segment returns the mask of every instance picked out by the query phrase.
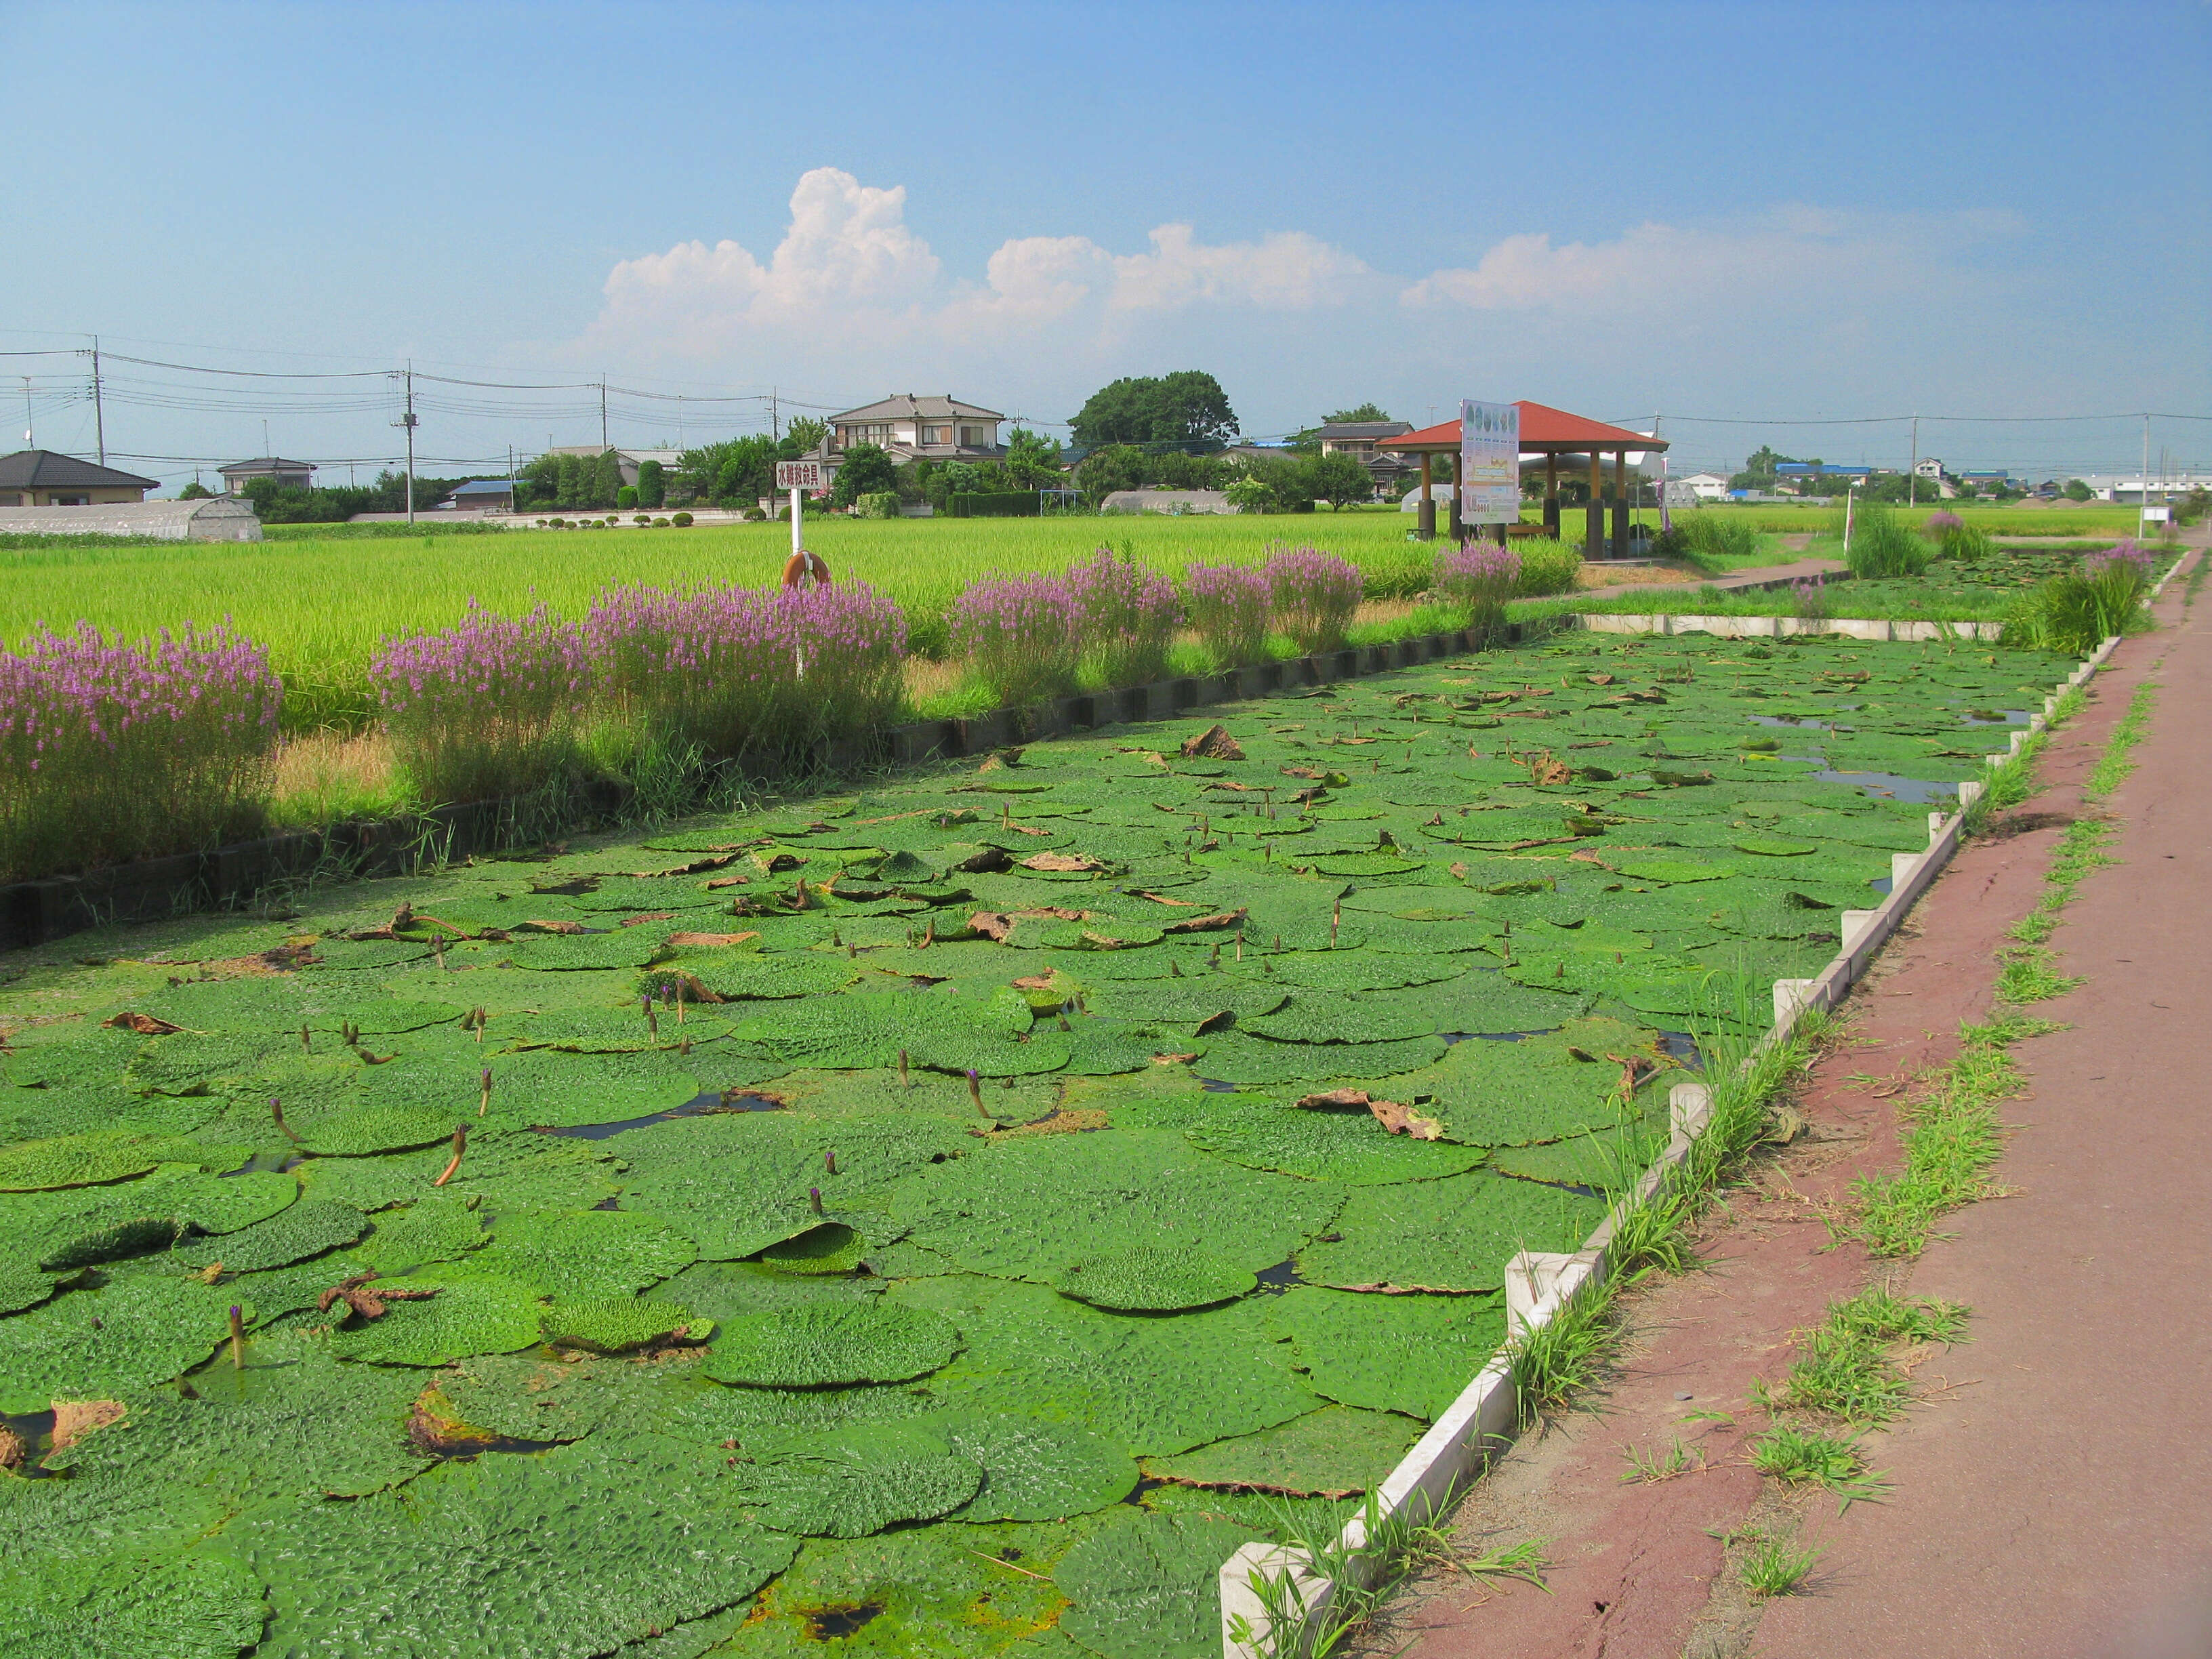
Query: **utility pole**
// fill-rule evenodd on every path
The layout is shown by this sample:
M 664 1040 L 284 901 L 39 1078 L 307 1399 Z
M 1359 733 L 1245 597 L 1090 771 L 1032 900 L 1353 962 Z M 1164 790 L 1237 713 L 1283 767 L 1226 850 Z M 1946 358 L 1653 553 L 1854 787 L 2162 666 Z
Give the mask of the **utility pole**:
M 405 520 L 411 526 L 415 521 L 415 469 L 414 441 L 418 418 L 413 409 L 411 362 L 410 359 L 406 368 L 400 373 L 404 380 L 405 392 L 405 410 L 401 420 L 396 423 L 404 429 L 406 441 Z
M 777 389 L 772 386 L 770 397 L 771 410 L 771 432 L 772 441 L 780 442 L 779 404 Z
M 106 463 L 104 433 L 104 416 L 99 342 L 95 334 L 92 349 L 92 380 L 95 407 L 95 426 L 99 464 L 104 466 Z
M 604 370 L 599 386 L 599 394 L 602 434 L 602 454 L 609 448 L 608 436 L 607 389 L 605 375 Z
M 22 379 L 26 408 L 26 424 L 25 444 L 27 448 L 35 447 L 31 376 L 26 375 Z
M 2143 416 L 2142 465 L 2139 482 L 2139 507 L 2138 540 L 2147 534 L 2149 485 L 2148 481 L 2148 457 L 2150 416 L 2147 411 Z
M 1908 476 L 1908 506 L 1917 506 L 1917 429 L 1918 417 L 1917 414 L 1912 416 L 1911 434 L 1911 463 Z

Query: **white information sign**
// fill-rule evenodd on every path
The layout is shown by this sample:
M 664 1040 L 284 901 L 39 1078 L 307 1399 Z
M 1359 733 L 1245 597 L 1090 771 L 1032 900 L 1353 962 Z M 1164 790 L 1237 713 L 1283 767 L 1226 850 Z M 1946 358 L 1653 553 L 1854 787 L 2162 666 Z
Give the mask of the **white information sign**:
M 1521 496 L 1519 465 L 1520 438 L 1518 405 L 1463 400 L 1460 483 L 1461 518 L 1463 524 L 1489 525 L 1513 523 L 1520 517 Z
M 2144 522 L 2162 524 L 2171 521 L 2171 510 L 2167 506 L 2150 505 L 2142 509 L 2142 517 Z
M 807 459 L 793 461 L 779 461 L 775 467 L 775 485 L 778 489 L 798 489 L 808 491 L 818 491 L 826 488 L 822 464 L 819 460 Z

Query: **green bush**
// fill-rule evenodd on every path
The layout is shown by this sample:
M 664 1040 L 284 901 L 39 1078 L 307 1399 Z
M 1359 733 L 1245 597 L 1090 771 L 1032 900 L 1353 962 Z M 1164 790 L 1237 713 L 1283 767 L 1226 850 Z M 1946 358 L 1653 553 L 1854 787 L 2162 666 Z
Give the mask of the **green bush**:
M 1522 562 L 1515 595 L 1522 598 L 1570 592 L 1575 589 L 1584 556 L 1577 547 L 1545 538 L 1520 541 L 1514 545 Z
M 857 517 L 875 520 L 887 520 L 899 517 L 899 498 L 894 491 L 868 493 L 856 497 L 854 509 Z
M 1036 491 L 988 493 L 951 493 L 945 497 L 947 515 L 955 518 L 1000 517 L 1032 517 L 1040 515 L 1040 496 Z
M 1905 526 L 1885 507 L 1868 504 L 1856 509 L 1850 543 L 1845 551 L 1846 564 L 1856 577 L 1867 578 L 1917 576 L 1923 574 L 1936 550 L 1926 539 Z
M 689 527 L 694 523 L 693 516 L 690 513 L 680 511 L 672 515 L 670 522 L 674 527 Z
M 615 505 L 621 509 L 633 509 L 641 504 L 640 490 L 635 486 L 623 485 L 617 490 Z
M 1715 511 L 1693 510 L 1674 516 L 1674 526 L 1680 534 L 1682 545 L 1692 558 L 1748 558 L 1757 552 L 1757 531 L 1748 520 Z
M 757 507 L 745 508 L 742 516 L 744 522 L 767 522 L 769 515 L 766 511 Z
M 2059 655 L 2086 657 L 2106 638 L 2123 633 L 2137 622 L 2152 580 L 2150 556 L 2130 540 L 2107 551 L 2088 556 L 2081 570 L 2049 579 L 2023 597 L 2006 621 L 2006 637 Z

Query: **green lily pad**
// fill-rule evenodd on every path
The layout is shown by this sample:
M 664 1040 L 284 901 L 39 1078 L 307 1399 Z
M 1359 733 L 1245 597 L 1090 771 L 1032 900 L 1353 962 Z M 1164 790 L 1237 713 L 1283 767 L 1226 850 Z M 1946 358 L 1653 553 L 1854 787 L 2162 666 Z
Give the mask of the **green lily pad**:
M 1737 873 L 1733 866 L 1660 859 L 1632 860 L 1614 866 L 1620 873 L 1633 879 L 1670 884 L 1684 884 L 1726 878 Z
M 867 1253 L 867 1241 L 852 1228 L 840 1223 L 826 1223 L 763 1251 L 758 1258 L 763 1264 L 787 1273 L 804 1274 L 840 1274 L 853 1272 Z
M 1301 1285 L 1270 1300 L 1269 1321 L 1287 1339 L 1315 1393 L 1344 1405 L 1432 1420 L 1443 1413 L 1480 1371 L 1504 1340 L 1504 1312 L 1498 1298 L 1450 1296 L 1379 1296 Z
M 1257 1284 L 1255 1273 L 1201 1251 L 1146 1245 L 1079 1258 L 1066 1264 L 1052 1281 L 1061 1293 L 1097 1307 L 1128 1311 L 1174 1311 L 1210 1305 L 1245 1294 Z
M 1220 1441 L 1176 1456 L 1146 1460 L 1144 1473 L 1157 1479 L 1188 1485 L 1298 1496 L 1352 1497 L 1377 1486 L 1424 1431 L 1419 1420 L 1395 1413 L 1330 1406 L 1254 1434 Z
M 70 1290 L 6 1320 L 0 1351 L 0 1413 L 14 1414 L 44 1411 L 54 1399 L 97 1399 L 167 1381 L 204 1359 L 227 1334 L 234 1294 L 181 1277 L 138 1273 L 97 1288 Z
M 376 1364 L 430 1367 L 481 1354 L 511 1352 L 535 1345 L 539 1339 L 539 1302 L 532 1287 L 491 1275 L 473 1276 L 450 1268 L 443 1273 L 422 1273 L 395 1282 L 400 1288 L 435 1290 L 431 1298 L 390 1302 L 383 1316 L 337 1330 L 331 1338 L 331 1351 L 339 1358 Z
M 606 1354 L 646 1346 L 674 1336 L 689 1340 L 702 1339 L 712 1329 L 711 1322 L 703 1322 L 695 1333 L 689 1310 L 677 1304 L 623 1297 L 557 1303 L 540 1315 L 540 1328 L 549 1342 Z
M 976 1495 L 983 1477 L 979 1462 L 953 1449 L 921 1419 L 908 1421 L 862 1424 L 823 1431 L 787 1444 L 769 1461 L 739 1467 L 733 1474 L 760 1505 L 763 1520 L 783 1531 L 817 1536 L 860 1538 L 897 1522 L 930 1520 L 957 1509 Z
M 1214 1659 L 1222 1642 L 1218 1581 L 1223 1563 L 1256 1534 L 1236 1522 L 1200 1517 L 1139 1514 L 1085 1539 L 1071 1549 L 1054 1571 L 1054 1581 L 1073 1603 L 1060 1620 L 1060 1632 L 1103 1659 Z
M 923 1310 L 866 1303 L 803 1308 L 783 1313 L 739 1316 L 723 1323 L 706 1364 L 706 1374 L 721 1382 L 760 1387 L 802 1388 L 911 1380 L 941 1368 L 960 1348 L 960 1333 L 949 1321 Z
M 369 1218 L 351 1205 L 322 1200 L 301 1200 L 264 1219 L 219 1237 L 203 1240 L 174 1253 L 185 1267 L 201 1270 L 218 1263 L 229 1273 L 244 1273 L 286 1267 L 358 1240 L 369 1227 Z
M 1359 1188 L 1352 1194 L 1333 1227 L 1337 1238 L 1309 1244 L 1297 1255 L 1299 1272 L 1311 1283 L 1364 1290 L 1489 1291 L 1503 1288 L 1506 1261 L 1522 1249 L 1574 1252 L 1604 1215 L 1604 1203 L 1558 1188 L 1474 1171 L 1410 1187 Z

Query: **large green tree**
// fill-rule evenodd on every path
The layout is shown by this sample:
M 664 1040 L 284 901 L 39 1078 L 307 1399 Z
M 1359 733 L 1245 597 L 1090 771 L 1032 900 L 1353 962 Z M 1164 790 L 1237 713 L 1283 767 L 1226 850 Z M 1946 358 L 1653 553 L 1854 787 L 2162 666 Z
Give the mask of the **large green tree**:
M 1346 505 L 1372 498 L 1375 481 L 1365 465 L 1354 456 L 1340 453 L 1326 455 L 1305 463 L 1307 479 L 1316 497 L 1328 501 L 1339 511 Z
M 874 444 L 858 443 L 845 448 L 832 484 L 830 504 L 837 507 L 849 507 L 861 495 L 896 490 L 896 466 L 887 451 Z
M 1219 450 L 1237 434 L 1237 420 L 1218 381 L 1211 374 L 1190 369 L 1158 377 L 1127 377 L 1093 392 L 1071 423 L 1074 442 L 1087 450 L 1122 444 L 1199 453 Z
M 1335 411 L 1326 416 L 1327 423 L 1355 423 L 1387 422 L 1395 419 L 1374 402 L 1370 401 L 1350 409 Z

